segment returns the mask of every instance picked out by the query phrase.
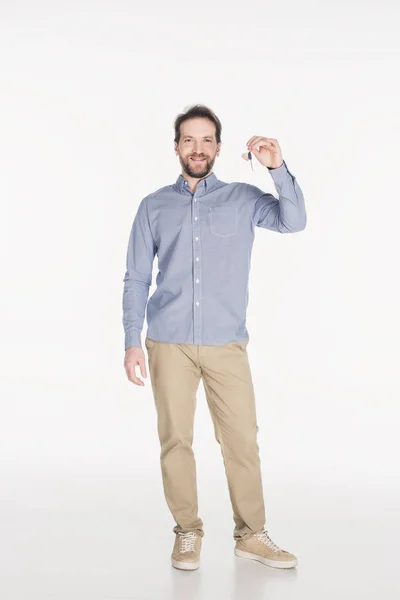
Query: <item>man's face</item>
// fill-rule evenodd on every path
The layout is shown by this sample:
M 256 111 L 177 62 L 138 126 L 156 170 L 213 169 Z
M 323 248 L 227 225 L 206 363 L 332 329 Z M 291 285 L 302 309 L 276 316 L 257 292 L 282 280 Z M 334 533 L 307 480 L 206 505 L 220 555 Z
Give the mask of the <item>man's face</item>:
M 185 173 L 191 177 L 200 179 L 206 177 L 213 167 L 216 158 L 219 154 L 221 144 L 216 144 L 215 130 L 215 126 L 213 122 L 206 118 L 195 118 L 183 122 L 180 127 L 181 134 L 179 144 L 175 144 L 175 150 L 178 154 L 181 165 Z

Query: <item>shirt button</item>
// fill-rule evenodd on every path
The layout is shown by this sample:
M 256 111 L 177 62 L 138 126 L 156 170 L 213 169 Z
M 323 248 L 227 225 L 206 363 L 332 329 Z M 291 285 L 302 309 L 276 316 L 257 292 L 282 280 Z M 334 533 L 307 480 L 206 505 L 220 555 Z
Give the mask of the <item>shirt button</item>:
M 198 199 L 194 198 L 194 202 L 197 202 L 197 200 Z
M 197 300 L 196 305 L 199 306 L 199 302 Z
M 195 218 L 195 221 L 199 220 L 198 219 L 197 215 Z
M 197 237 L 195 237 L 195 239 L 197 242 L 199 238 Z
M 196 257 L 196 261 L 199 261 L 199 257 Z
M 199 279 L 196 279 L 196 283 L 199 283 Z

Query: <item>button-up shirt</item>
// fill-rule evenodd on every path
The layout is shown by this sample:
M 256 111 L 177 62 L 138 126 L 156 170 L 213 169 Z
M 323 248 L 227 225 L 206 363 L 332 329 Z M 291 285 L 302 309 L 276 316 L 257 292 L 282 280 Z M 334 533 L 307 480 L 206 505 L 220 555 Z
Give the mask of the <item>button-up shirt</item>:
M 125 347 L 142 346 L 141 336 L 147 304 L 147 336 L 155 341 L 204 345 L 219 345 L 249 339 L 246 323 L 246 312 L 248 301 L 248 283 L 252 249 L 256 226 L 281 233 L 291 233 L 303 230 L 306 225 L 306 212 L 303 194 L 296 179 L 284 162 L 279 168 L 269 169 L 279 197 L 263 191 L 254 185 L 241 182 L 225 183 L 212 173 L 198 182 L 195 192 L 191 192 L 188 181 L 180 174 L 175 183 L 161 188 L 142 199 L 133 222 L 128 243 L 122 304 Z M 155 254 L 158 258 L 158 270 L 155 291 L 148 300 Z

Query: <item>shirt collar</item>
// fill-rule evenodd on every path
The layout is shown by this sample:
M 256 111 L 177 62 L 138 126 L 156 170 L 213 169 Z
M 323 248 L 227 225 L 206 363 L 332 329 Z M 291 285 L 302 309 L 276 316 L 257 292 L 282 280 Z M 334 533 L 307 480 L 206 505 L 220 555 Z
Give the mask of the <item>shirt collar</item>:
M 209 192 L 216 184 L 218 180 L 214 172 L 207 176 L 207 177 L 200 180 L 196 188 L 196 196 L 202 196 Z M 185 193 L 186 190 L 190 192 L 189 183 L 181 173 L 176 180 L 176 186 L 179 193 Z

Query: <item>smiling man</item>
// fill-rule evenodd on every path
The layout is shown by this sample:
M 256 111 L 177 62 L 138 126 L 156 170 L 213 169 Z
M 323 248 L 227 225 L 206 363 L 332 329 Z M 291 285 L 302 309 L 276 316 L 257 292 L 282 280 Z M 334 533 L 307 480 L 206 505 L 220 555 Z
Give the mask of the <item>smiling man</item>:
M 249 335 L 246 325 L 250 260 L 256 226 L 280 233 L 302 232 L 306 225 L 306 213 L 303 193 L 283 159 L 277 139 L 254 135 L 245 142 L 248 149 L 271 175 L 278 193 L 278 198 L 252 185 L 240 182 L 227 183 L 217 178 L 212 169 L 221 149 L 221 123 L 213 111 L 204 105 L 195 105 L 176 117 L 174 149 L 183 170 L 176 181 L 148 195 L 140 203 L 129 236 L 123 296 L 123 322 L 125 334 L 125 368 L 128 379 L 138 386 L 145 385 L 134 370 L 139 366 L 142 377 L 147 377 L 146 364 L 141 338 L 146 308 L 148 327 L 145 342 L 147 350 L 151 383 L 157 412 L 161 467 L 165 498 L 176 524 L 174 544 L 171 558 L 173 567 L 188 570 L 198 569 L 204 528 L 198 510 L 196 467 L 192 445 L 197 388 L 202 379 L 217 441 L 221 448 L 233 512 L 235 554 L 273 567 L 290 568 L 297 564 L 296 556 L 276 546 L 265 527 L 265 513 L 258 442 L 255 398 L 247 350 Z M 155 255 L 158 259 L 157 289 L 148 300 Z
M 175 151 L 179 158 L 182 169 L 182 176 L 186 178 L 190 185 L 190 190 L 194 192 L 199 181 L 212 173 L 213 168 L 216 158 L 219 154 L 221 144 L 216 141 L 215 125 L 209 119 L 203 118 L 196 118 L 182 122 L 180 134 L 178 139 L 179 143 L 175 140 Z

